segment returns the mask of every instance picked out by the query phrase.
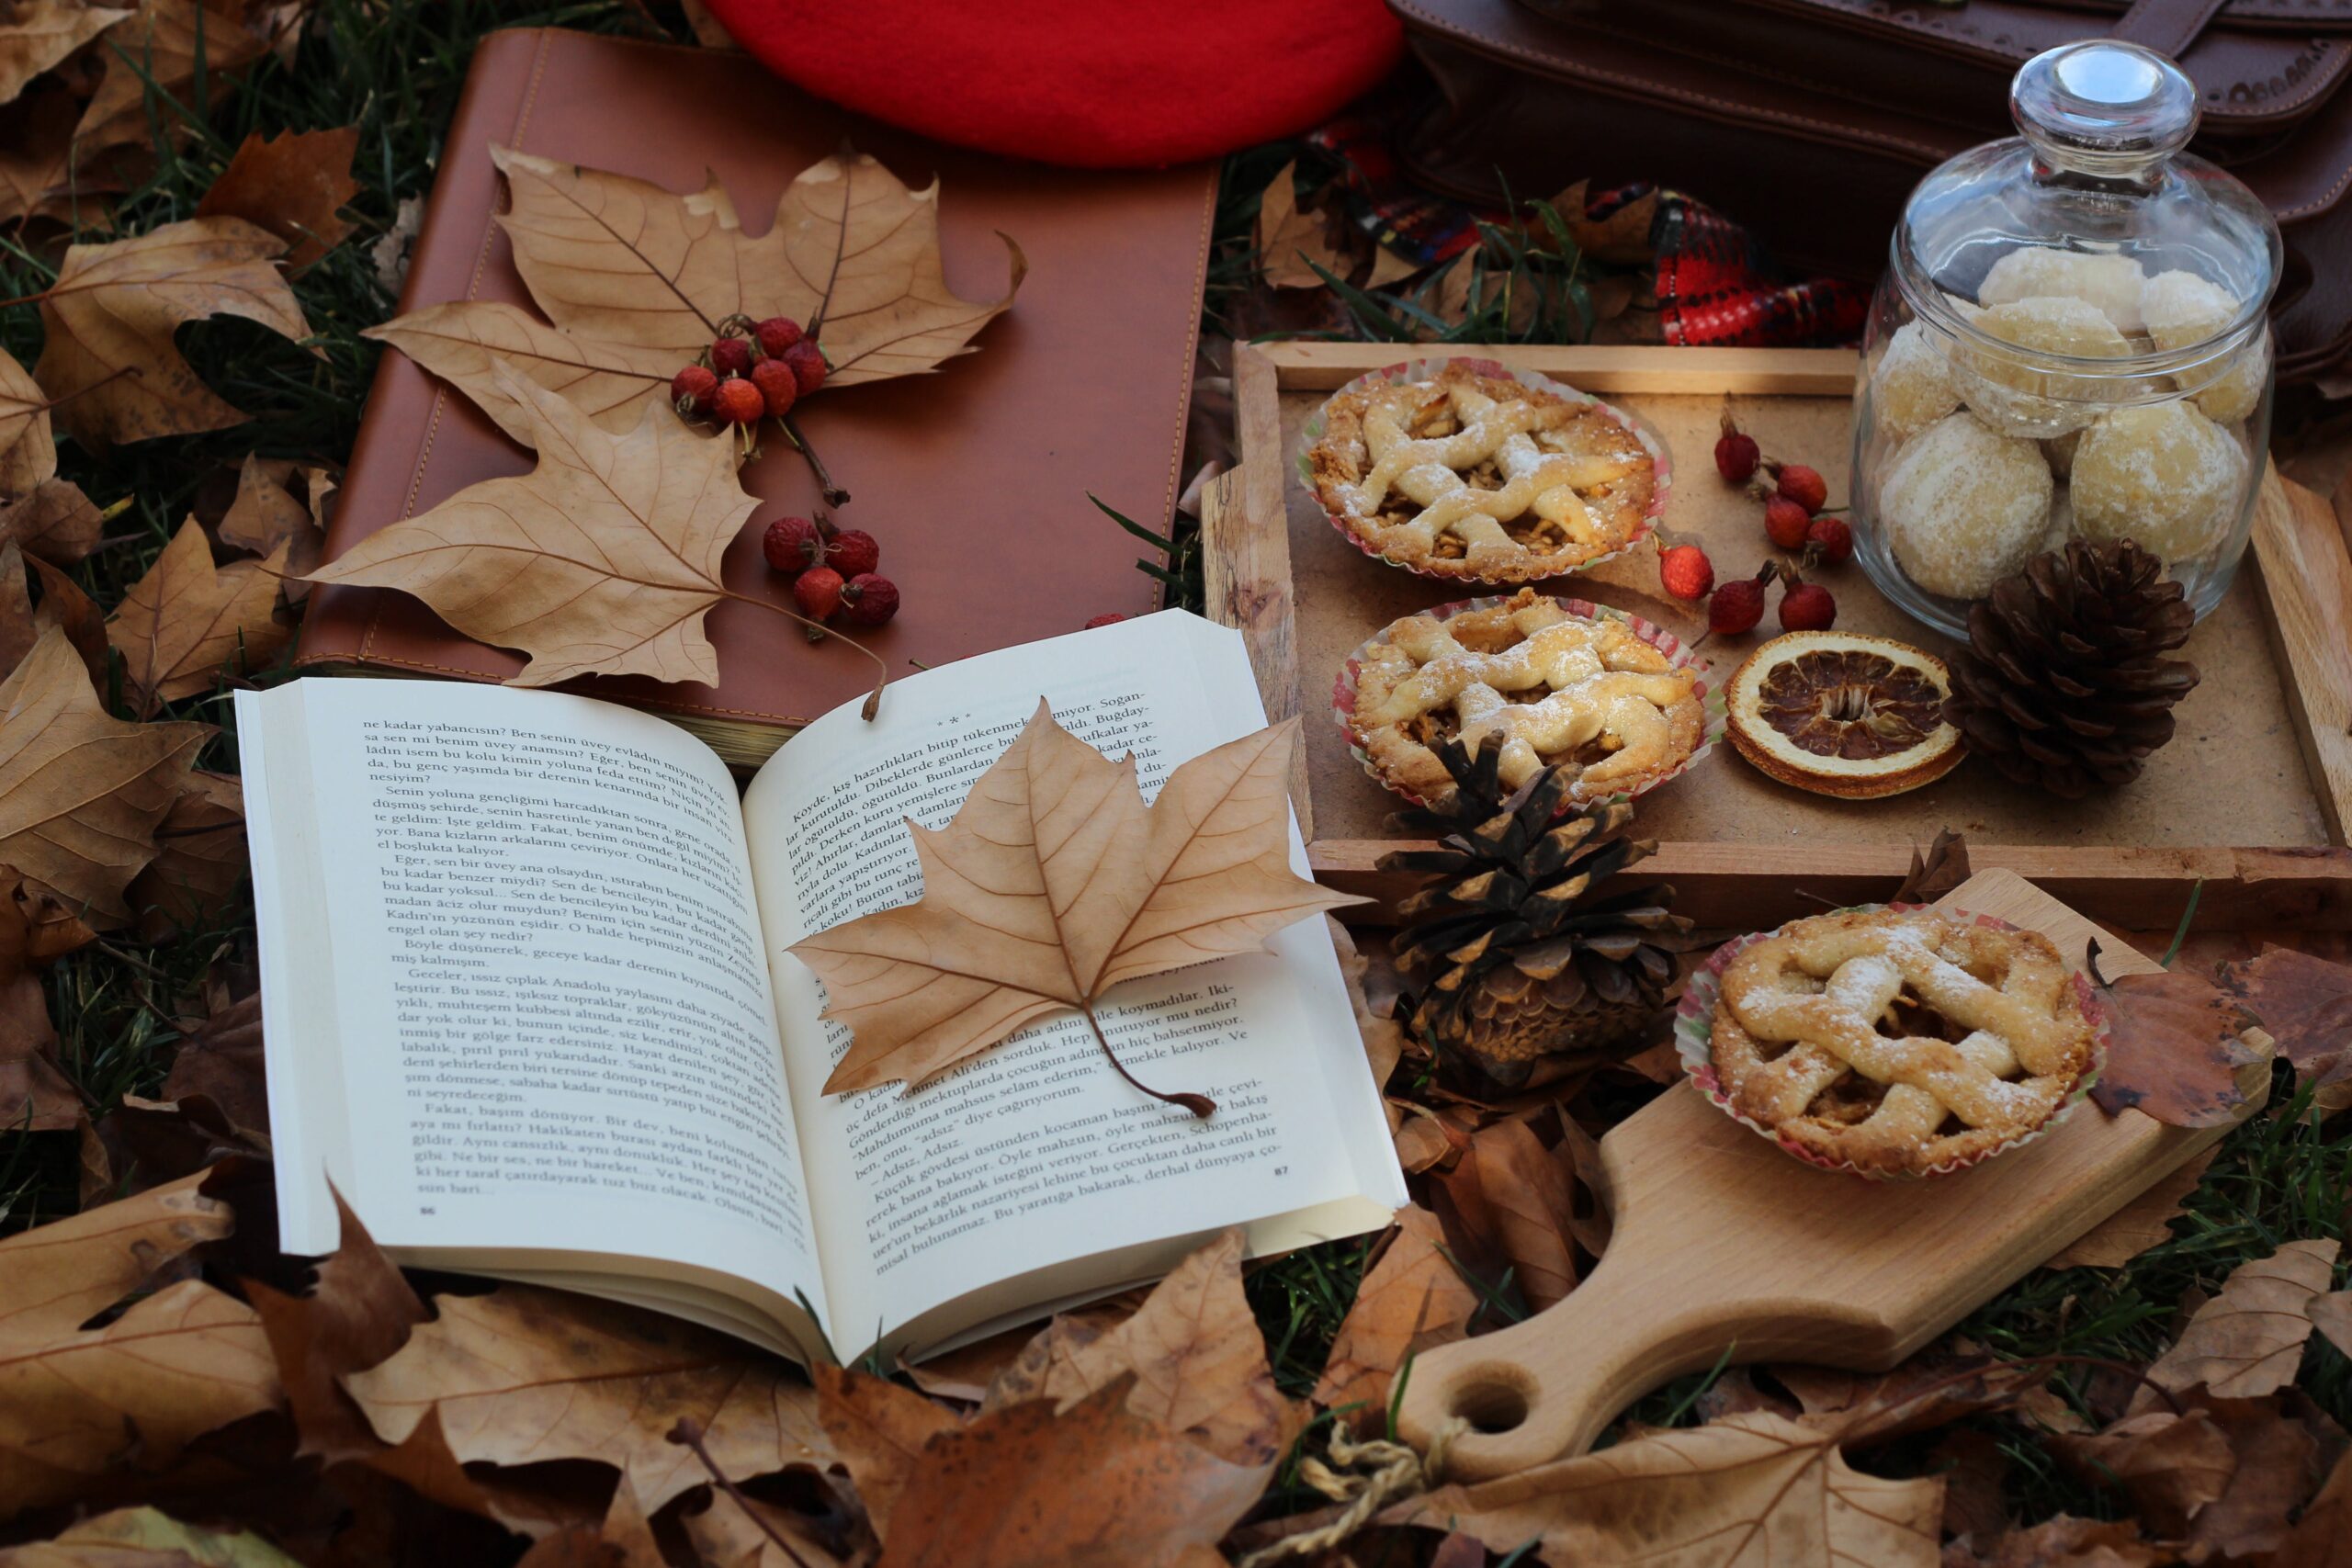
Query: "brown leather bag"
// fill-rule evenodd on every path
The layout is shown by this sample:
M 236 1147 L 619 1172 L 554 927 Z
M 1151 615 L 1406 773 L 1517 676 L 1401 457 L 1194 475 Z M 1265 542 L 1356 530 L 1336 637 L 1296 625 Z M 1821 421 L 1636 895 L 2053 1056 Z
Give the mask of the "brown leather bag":
M 2279 220 L 2288 258 L 2273 312 L 2282 377 L 2301 379 L 2352 366 L 2352 0 L 1970 0 L 1950 5 L 1879 0 L 1388 0 L 1440 88 L 1440 103 L 1405 140 L 1407 169 L 1430 187 L 1475 202 L 1553 192 L 1583 176 L 1602 184 L 1651 177 L 1723 208 L 1792 265 L 1867 281 L 1884 269 L 1889 234 L 1913 186 L 1927 170 L 1966 147 L 2009 133 L 2007 83 L 2025 59 L 2058 43 L 2102 34 L 2131 39 L 2177 57 L 2200 89 L 2204 118 L 2194 149 L 2244 178 Z

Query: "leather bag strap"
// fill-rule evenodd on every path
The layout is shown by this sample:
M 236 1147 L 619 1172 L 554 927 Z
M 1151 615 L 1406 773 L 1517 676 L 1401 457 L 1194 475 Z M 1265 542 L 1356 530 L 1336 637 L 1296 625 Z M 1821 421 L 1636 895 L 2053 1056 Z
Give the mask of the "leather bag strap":
M 2223 6 L 2226 0 L 2134 0 L 2111 30 L 2110 37 L 2143 46 L 2177 60 L 2187 51 Z

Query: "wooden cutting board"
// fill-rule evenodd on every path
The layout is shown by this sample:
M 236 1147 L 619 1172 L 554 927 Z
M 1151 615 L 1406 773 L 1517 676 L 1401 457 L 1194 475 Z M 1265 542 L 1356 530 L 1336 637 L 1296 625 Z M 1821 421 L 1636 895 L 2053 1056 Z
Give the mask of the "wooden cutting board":
M 1503 1331 L 1423 1352 L 1412 1365 L 1399 1414 L 1400 1431 L 1418 1447 L 1451 1415 L 1473 1424 L 1450 1451 L 1448 1478 L 1482 1480 L 1583 1450 L 1628 1403 L 1669 1378 L 1717 1363 L 1790 1359 L 1865 1371 L 1889 1369 L 2093 1226 L 2228 1130 L 2172 1128 L 2132 1110 L 2111 1119 L 2087 1102 L 2041 1140 L 1951 1177 L 1878 1184 L 1806 1166 L 1725 1115 L 1684 1081 L 1602 1138 L 1600 1193 L 1612 1211 L 1613 1233 L 1597 1269 L 1560 1303 Z M 1973 876 L 1938 905 L 2044 931 L 2076 967 L 2095 937 L 2107 976 L 2158 967 L 2010 871 L 1993 870 Z

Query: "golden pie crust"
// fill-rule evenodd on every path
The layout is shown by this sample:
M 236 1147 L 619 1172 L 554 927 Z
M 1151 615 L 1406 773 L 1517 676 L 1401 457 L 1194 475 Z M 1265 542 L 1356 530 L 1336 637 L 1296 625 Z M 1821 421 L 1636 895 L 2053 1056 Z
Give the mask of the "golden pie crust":
M 1694 753 L 1704 733 L 1704 713 L 1696 671 L 1677 666 L 1619 618 L 1575 615 L 1558 601 L 1523 589 L 1507 602 L 1442 618 L 1425 613 L 1394 622 L 1359 654 L 1355 705 L 1347 727 L 1378 776 L 1392 787 L 1442 809 L 1452 804 L 1454 784 L 1432 748 L 1451 736 L 1473 746 L 1487 733 L 1500 733 L 1499 773 L 1505 786 L 1516 789 L 1544 766 L 1560 763 L 1574 775 L 1569 798 L 1581 802 L 1635 792 L 1678 768 Z
M 1314 487 L 1322 504 L 1351 536 L 1383 558 L 1430 575 L 1500 584 L 1531 582 L 1575 570 L 1625 547 L 1639 535 L 1657 484 L 1656 464 L 1631 430 L 1599 407 L 1498 376 L 1483 375 L 1457 361 L 1426 380 L 1385 383 L 1341 394 L 1328 404 L 1327 429 L 1308 454 Z
M 1988 926 L 1935 910 L 1847 911 L 1799 919 L 1743 949 L 1725 969 L 1711 1036 L 1713 1066 L 1736 1112 L 1821 1159 L 1880 1175 L 1917 1174 L 1985 1156 L 2041 1126 L 2065 1104 L 2094 1063 L 2098 1032 L 2055 946 L 2040 932 Z

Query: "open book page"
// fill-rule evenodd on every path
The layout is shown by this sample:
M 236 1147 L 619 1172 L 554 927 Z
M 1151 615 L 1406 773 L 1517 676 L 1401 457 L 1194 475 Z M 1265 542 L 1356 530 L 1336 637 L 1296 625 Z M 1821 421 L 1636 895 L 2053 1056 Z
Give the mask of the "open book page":
M 308 680 L 236 700 L 252 831 L 283 1242 L 290 1252 L 331 1251 L 337 1234 L 329 1176 L 379 1240 L 413 1260 L 549 1278 L 547 1269 L 666 1274 L 701 1306 L 680 1309 L 743 1332 L 745 1300 L 769 1327 L 804 1318 L 793 1298 L 823 1299 L 733 780 L 703 744 L 658 718 L 575 696 L 437 682 Z
M 1247 954 L 1115 987 L 1099 1017 L 1122 1059 L 1144 1083 L 1212 1095 L 1219 1109 L 1205 1122 L 1142 1095 L 1117 1077 L 1076 1013 L 1036 1024 L 910 1094 L 899 1084 L 830 1098 L 820 1088 L 850 1043 L 846 1028 L 820 1019 L 821 990 L 812 973 L 783 950 L 803 935 L 921 896 L 921 872 L 902 818 L 941 828 L 1046 696 L 1065 728 L 1114 758 L 1132 750 L 1148 798 L 1180 761 L 1262 727 L 1263 714 L 1238 634 L 1173 611 L 962 661 L 892 684 L 873 724 L 847 706 L 791 739 L 747 791 L 744 814 L 783 1024 L 786 1055 L 841 1352 L 854 1356 L 868 1336 L 921 1348 L 974 1320 L 978 1297 L 1004 1311 L 1167 1268 L 1175 1244 L 1234 1224 L 1250 1224 L 1253 1250 L 1262 1252 L 1380 1225 L 1405 1195 L 1327 930 L 1318 918 L 1278 932 L 1267 955 Z M 1293 864 L 1307 870 L 1294 826 Z M 959 1317 L 933 1312 L 963 1297 Z

